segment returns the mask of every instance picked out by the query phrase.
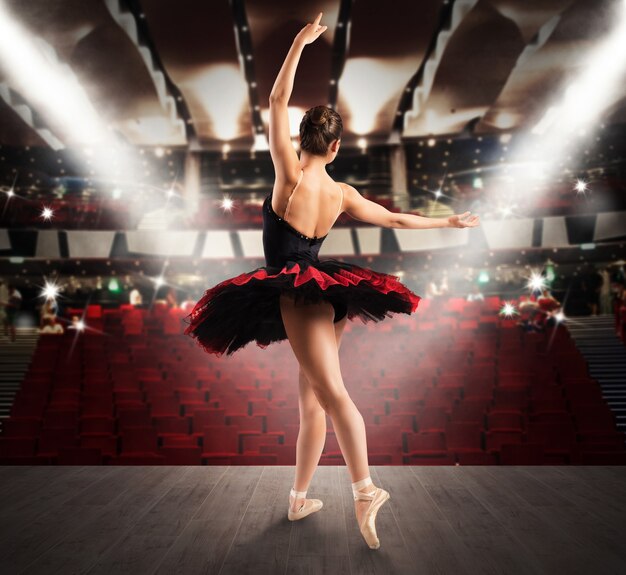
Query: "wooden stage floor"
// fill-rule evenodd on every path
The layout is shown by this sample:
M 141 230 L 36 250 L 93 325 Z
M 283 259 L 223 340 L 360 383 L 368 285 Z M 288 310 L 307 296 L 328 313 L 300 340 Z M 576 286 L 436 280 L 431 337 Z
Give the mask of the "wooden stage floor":
M 376 551 L 368 549 L 356 525 L 349 475 L 345 466 L 319 466 L 307 496 L 324 500 L 323 510 L 295 523 L 287 520 L 288 495 L 295 468 L 283 466 L 202 466 L 194 467 L 144 466 L 4 466 L 0 468 L 0 570 L 7 575 L 22 573 L 157 574 L 340 574 L 525 574 L 590 575 L 626 573 L 626 466 L 370 466 L 373 480 L 392 494 L 377 516 L 377 528 L 382 547 Z

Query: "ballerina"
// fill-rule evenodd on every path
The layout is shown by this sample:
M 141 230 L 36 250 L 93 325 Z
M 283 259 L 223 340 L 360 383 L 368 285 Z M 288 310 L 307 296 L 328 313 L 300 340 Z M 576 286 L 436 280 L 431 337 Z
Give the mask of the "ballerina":
M 343 125 L 339 114 L 327 106 L 315 106 L 307 111 L 300 124 L 300 158 L 292 145 L 289 127 L 288 105 L 298 62 L 305 46 L 314 42 L 328 27 L 320 25 L 322 13 L 313 22 L 305 25 L 296 36 L 276 79 L 270 95 L 269 145 L 276 176 L 273 190 L 263 203 L 263 243 L 266 265 L 230 278 L 207 290 L 186 319 L 189 324 L 186 330 L 209 354 L 231 354 L 253 341 L 261 348 L 287 339 L 299 364 L 299 401 L 300 427 L 296 447 L 296 467 L 294 484 L 290 492 L 288 518 L 297 521 L 323 508 L 322 500 L 306 498 L 307 490 L 322 453 L 326 434 L 326 414 L 331 418 L 341 450 L 352 478 L 352 489 L 358 526 L 368 546 L 373 549 L 381 547 L 375 525 L 376 513 L 391 496 L 387 491 L 373 484 L 369 471 L 364 420 L 344 386 L 338 353 L 346 320 L 379 321 L 393 313 L 414 313 L 421 298 L 401 283 L 398 277 L 330 258 L 319 259 L 318 252 L 340 214 L 344 212 L 355 219 L 388 228 L 423 229 L 438 227 L 464 228 L 478 226 L 478 216 L 469 216 L 469 212 L 444 218 L 430 218 L 409 214 L 391 212 L 382 206 L 366 199 L 353 186 L 333 181 L 324 167 L 334 160 L 340 148 Z

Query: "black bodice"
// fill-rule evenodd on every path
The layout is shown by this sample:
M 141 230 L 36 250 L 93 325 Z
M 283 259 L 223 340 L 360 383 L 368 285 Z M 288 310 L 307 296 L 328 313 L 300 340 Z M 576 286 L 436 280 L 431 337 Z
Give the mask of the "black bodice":
M 272 193 L 265 198 L 263 205 L 263 243 L 266 265 L 281 267 L 288 261 L 306 260 L 311 263 L 318 261 L 318 253 L 324 240 L 328 235 L 318 238 L 311 238 L 302 234 L 274 212 L 271 205 Z

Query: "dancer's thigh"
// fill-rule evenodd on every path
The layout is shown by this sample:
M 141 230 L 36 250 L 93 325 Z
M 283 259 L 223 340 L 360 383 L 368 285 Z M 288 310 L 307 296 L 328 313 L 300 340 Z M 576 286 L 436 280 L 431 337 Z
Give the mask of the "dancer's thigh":
M 280 299 L 280 305 L 283 321 L 288 338 L 297 360 L 321 406 L 327 411 L 332 401 L 347 393 L 344 386 L 341 375 L 338 351 L 337 329 L 343 331 L 342 322 L 333 323 L 334 315 L 334 310 L 330 302 L 321 302 L 317 304 L 310 304 L 296 303 L 289 296 L 283 295 Z
M 316 415 L 323 410 L 303 369 L 301 363 L 299 366 L 299 405 L 301 417 L 309 415 Z M 338 322 L 334 323 L 335 338 L 338 350 L 340 348 L 342 336 L 347 320 L 347 316 Z

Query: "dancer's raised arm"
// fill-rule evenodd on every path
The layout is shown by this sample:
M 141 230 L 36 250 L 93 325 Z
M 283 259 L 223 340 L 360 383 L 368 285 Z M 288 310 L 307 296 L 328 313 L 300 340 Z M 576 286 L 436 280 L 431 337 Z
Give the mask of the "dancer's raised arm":
M 299 160 L 291 142 L 288 109 L 288 102 L 292 92 L 296 70 L 304 46 L 316 40 L 328 27 L 319 25 L 322 15 L 321 11 L 315 21 L 304 26 L 295 38 L 276 79 L 269 98 L 269 142 L 270 152 L 278 181 L 295 182 L 299 173 Z

